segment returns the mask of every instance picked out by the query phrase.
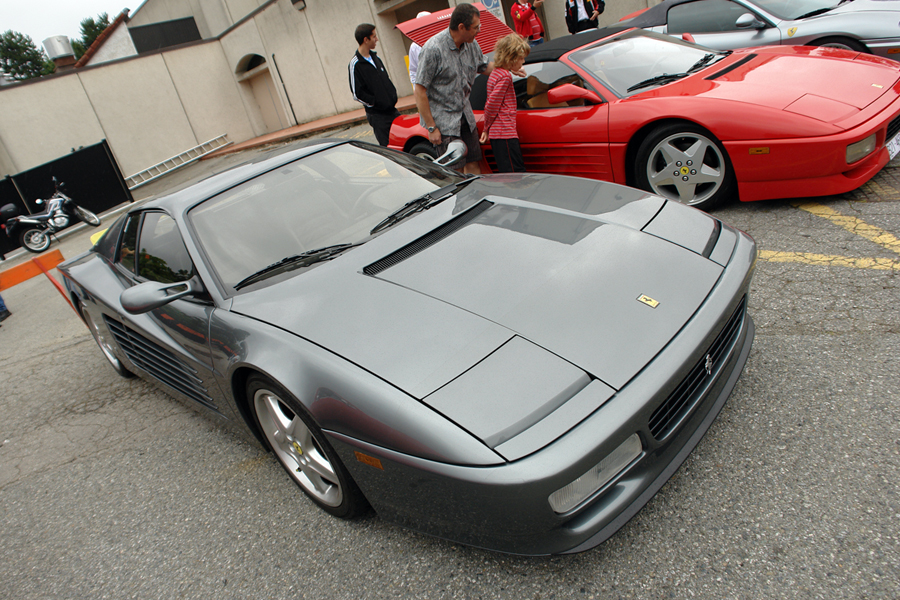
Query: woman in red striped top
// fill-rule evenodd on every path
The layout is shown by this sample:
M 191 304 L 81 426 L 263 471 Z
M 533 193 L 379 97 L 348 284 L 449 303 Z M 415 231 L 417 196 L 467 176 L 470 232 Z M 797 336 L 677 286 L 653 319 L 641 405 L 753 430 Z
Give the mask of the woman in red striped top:
M 530 53 L 530 47 L 527 41 L 517 34 L 513 33 L 499 40 L 494 51 L 494 68 L 489 77 L 487 84 L 487 99 L 484 110 L 484 128 L 480 138 L 482 145 L 489 140 L 497 163 L 497 172 L 526 172 L 516 129 L 516 95 L 513 85 L 512 74 L 524 76 L 522 69 L 525 57 Z

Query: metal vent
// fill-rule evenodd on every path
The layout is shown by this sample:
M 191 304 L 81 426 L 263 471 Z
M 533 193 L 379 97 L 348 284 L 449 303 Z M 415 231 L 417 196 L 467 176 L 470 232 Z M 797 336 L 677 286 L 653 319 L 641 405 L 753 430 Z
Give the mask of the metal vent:
M 722 76 L 742 66 L 750 61 L 755 58 L 758 54 L 750 54 L 730 65 L 722 70 L 715 73 L 703 79 L 706 80 L 713 80 Z
M 147 339 L 123 324 L 104 316 L 107 327 L 131 362 L 159 381 L 211 409 L 218 410 L 195 371 L 176 358 L 172 353 Z
M 697 404 L 707 383 L 717 375 L 725 357 L 734 343 L 742 323 L 746 307 L 746 297 L 744 297 L 725 326 L 704 356 L 681 383 L 654 412 L 649 421 L 649 429 L 655 439 L 660 440 L 672 433 Z
M 891 120 L 888 126 L 887 130 L 886 141 L 891 140 L 900 130 L 900 115 Z
M 472 221 L 481 214 L 492 207 L 494 203 L 487 200 L 483 200 L 473 207 L 436 229 L 389 255 L 365 267 L 363 273 L 373 276 L 424 250 L 450 235 Z

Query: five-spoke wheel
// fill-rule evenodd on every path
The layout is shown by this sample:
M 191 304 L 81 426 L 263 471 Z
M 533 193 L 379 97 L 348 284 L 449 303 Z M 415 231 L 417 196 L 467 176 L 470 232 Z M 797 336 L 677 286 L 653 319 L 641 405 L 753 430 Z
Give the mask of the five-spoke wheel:
M 724 149 L 710 133 L 695 125 L 684 123 L 677 123 L 660 127 L 646 137 L 638 149 L 635 170 L 635 179 L 638 187 L 670 199 L 706 210 L 716 205 L 732 192 L 734 179 L 732 169 Z
M 259 375 L 252 375 L 247 382 L 248 397 L 252 403 L 259 426 L 278 460 L 298 486 L 315 502 L 326 511 L 338 517 L 351 518 L 360 512 L 366 505 L 364 498 L 318 427 L 295 400 L 279 386 Z

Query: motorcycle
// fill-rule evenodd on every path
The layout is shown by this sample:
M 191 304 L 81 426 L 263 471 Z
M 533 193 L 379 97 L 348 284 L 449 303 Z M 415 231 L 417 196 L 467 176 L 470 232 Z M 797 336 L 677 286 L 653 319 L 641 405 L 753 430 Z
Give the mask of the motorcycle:
M 51 243 L 51 235 L 66 227 L 75 219 L 79 220 L 92 227 L 98 227 L 101 223 L 100 218 L 91 211 L 79 206 L 69 197 L 60 190 L 64 184 L 58 182 L 54 176 L 53 180 L 55 191 L 51 197 L 46 200 L 46 209 L 40 213 L 14 216 L 8 219 L 5 226 L 7 235 L 13 239 L 17 237 L 22 247 L 33 253 L 41 253 L 48 249 Z M 5 215 L 9 214 L 11 210 L 17 212 L 14 205 L 5 205 L 0 211 Z M 45 203 L 43 199 L 38 199 L 34 202 L 39 205 Z

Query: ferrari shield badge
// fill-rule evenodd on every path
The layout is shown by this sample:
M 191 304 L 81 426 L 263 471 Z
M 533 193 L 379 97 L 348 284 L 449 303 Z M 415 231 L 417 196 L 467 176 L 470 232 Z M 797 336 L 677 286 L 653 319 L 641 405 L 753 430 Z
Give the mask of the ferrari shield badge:
M 797 31 L 797 27 L 792 27 L 788 29 L 787 34 L 788 32 L 788 37 L 792 37 L 796 32 Z
M 642 303 L 646 304 L 652 308 L 656 308 L 659 304 L 659 302 L 650 297 L 645 295 L 640 295 L 637 300 Z

